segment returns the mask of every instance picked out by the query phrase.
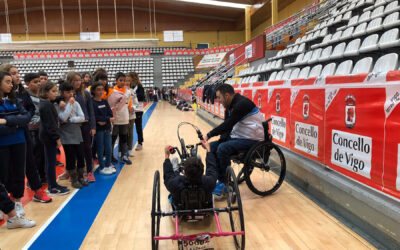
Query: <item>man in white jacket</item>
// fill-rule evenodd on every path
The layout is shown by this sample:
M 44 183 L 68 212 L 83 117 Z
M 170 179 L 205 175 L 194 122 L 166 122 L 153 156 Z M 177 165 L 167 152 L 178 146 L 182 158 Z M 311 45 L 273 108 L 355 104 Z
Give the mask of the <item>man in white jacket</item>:
M 127 145 L 129 122 L 129 111 L 132 107 L 132 102 L 130 96 L 130 92 L 126 90 L 125 83 L 125 79 L 126 77 L 124 73 L 118 72 L 116 75 L 116 85 L 108 98 L 108 101 L 113 112 L 115 119 L 113 124 L 112 135 L 112 148 L 114 148 L 115 142 L 119 135 L 119 150 L 121 153 L 121 162 L 128 164 L 132 164 L 127 155 Z M 117 162 L 117 160 L 112 156 L 112 162 Z M 127 102 L 128 98 L 130 101 Z

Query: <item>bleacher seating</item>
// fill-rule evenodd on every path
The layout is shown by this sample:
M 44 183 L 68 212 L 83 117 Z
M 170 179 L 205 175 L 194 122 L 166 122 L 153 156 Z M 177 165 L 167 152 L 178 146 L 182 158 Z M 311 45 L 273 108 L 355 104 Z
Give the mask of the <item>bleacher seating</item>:
M 46 53 L 65 52 L 73 52 L 94 51 L 114 51 L 135 50 L 135 51 L 142 50 L 150 50 L 152 55 L 153 54 L 164 54 L 165 49 L 166 50 L 177 49 L 188 49 L 184 47 L 135 47 L 133 48 L 98 48 L 89 50 L 83 49 L 77 49 L 55 50 L 20 50 L 4 51 L 0 51 L 0 58 L 8 58 L 13 57 L 14 52 L 15 53 Z
M 193 59 L 192 57 L 186 57 L 188 56 L 184 57 L 172 57 L 162 58 L 162 80 L 163 86 L 169 87 L 170 86 L 174 86 L 174 84 L 178 83 L 179 80 L 184 80 L 187 75 L 192 72 L 194 72 L 194 68 Z
M 400 10 L 399 1 L 387 0 L 379 0 L 375 1 L 369 0 L 344 0 L 340 1 L 325 1 L 336 3 L 331 5 L 322 13 L 312 29 L 292 43 L 288 42 L 286 48 L 256 67 L 245 68 L 238 73 L 237 77 L 241 77 L 238 83 L 252 83 L 256 78 L 262 81 L 285 80 L 300 78 L 323 77 L 334 75 L 342 75 L 366 73 L 380 73 L 398 69 L 398 47 L 400 47 L 399 31 L 400 21 Z
M 47 72 L 50 80 L 55 81 L 61 78 L 64 78 L 67 73 L 71 70 L 79 72 L 92 72 L 96 69 L 101 67 L 106 69 L 109 75 L 109 82 L 112 83 L 115 81 L 115 74 L 120 71 L 125 72 L 134 71 L 138 73 L 142 82 L 145 87 L 153 86 L 154 80 L 154 73 L 153 58 L 149 57 L 122 57 L 118 58 L 85 59 L 74 59 L 75 66 L 72 70 L 68 68 L 68 59 L 42 60 L 17 60 L 10 63 L 18 67 L 22 78 L 27 73 L 32 72 L 36 72 L 39 70 L 43 70 Z

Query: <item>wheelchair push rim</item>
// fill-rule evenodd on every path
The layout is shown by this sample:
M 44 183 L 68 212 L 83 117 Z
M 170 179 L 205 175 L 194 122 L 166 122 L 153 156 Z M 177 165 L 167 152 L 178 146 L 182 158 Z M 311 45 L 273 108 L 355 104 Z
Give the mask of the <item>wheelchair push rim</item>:
M 264 141 L 256 144 L 250 149 L 248 154 L 246 157 L 244 165 L 244 175 L 246 183 L 250 190 L 256 194 L 262 196 L 270 195 L 276 191 L 280 187 L 284 180 L 286 172 L 286 162 L 283 153 L 277 145 L 271 142 Z
M 243 211 L 241 199 L 237 181 L 234 171 L 231 167 L 228 167 L 226 171 L 226 183 L 225 183 L 227 190 L 227 198 L 226 196 L 227 204 L 228 208 L 238 207 L 235 209 L 229 210 L 229 216 L 231 227 L 232 232 L 236 232 L 240 231 L 245 232 Z M 236 250 L 237 249 L 245 249 L 245 234 L 240 235 L 234 235 L 233 237 Z
M 154 237 L 159 236 L 160 232 L 160 221 L 161 217 L 160 212 L 161 214 L 160 203 L 160 174 L 158 170 L 157 170 L 154 175 L 153 189 L 152 202 L 151 216 L 152 222 L 151 235 L 152 245 L 152 249 L 154 250 L 158 249 L 159 241 L 154 239 Z

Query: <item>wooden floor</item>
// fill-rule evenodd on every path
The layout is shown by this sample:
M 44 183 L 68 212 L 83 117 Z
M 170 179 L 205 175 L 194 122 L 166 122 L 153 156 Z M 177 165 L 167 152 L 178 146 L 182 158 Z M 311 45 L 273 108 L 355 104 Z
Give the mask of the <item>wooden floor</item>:
M 144 149 L 135 153 L 132 165 L 124 167 L 96 218 L 81 247 L 83 249 L 151 249 L 151 221 L 150 212 L 154 170 L 158 170 L 162 173 L 162 164 L 164 160 L 163 149 L 165 145 L 178 145 L 178 140 L 176 134 L 177 125 L 182 121 L 187 121 L 196 124 L 205 134 L 212 128 L 192 112 L 182 112 L 167 103 L 158 103 L 144 131 L 145 136 Z M 240 185 L 244 211 L 246 234 L 246 249 L 374 249 L 369 243 L 327 213 L 310 200 L 285 182 L 274 195 L 262 198 L 251 193 L 245 184 Z M 20 249 L 38 229 L 8 231 L 3 225 L 0 229 L 0 249 Z M 30 217 L 42 224 L 63 201 L 59 199 L 50 205 L 31 203 L 27 205 L 26 209 Z M 181 233 L 208 231 L 217 231 L 214 220 L 197 224 L 182 224 Z M 213 239 L 213 244 L 216 249 L 233 249 L 233 239 L 229 237 Z M 175 233 L 172 218 L 161 218 L 161 235 L 169 235 Z M 197 142 L 196 132 L 189 127 L 181 130 L 187 144 Z M 161 204 L 162 210 L 170 210 L 167 199 L 168 194 L 161 180 Z M 161 241 L 159 249 L 177 249 L 177 245 L 169 241 Z M 229 223 L 226 215 L 221 214 L 222 228 L 228 230 Z M 218 206 L 224 206 L 223 200 Z M 204 150 L 199 153 L 204 157 Z M 79 227 L 79 219 L 76 226 Z

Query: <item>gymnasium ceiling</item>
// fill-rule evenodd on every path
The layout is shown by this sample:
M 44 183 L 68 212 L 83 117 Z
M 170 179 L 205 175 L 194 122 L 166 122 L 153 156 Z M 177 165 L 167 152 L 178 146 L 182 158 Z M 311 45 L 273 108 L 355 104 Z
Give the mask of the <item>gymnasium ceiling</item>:
M 187 2 L 183 2 L 175 0 L 153 0 L 137 0 L 133 0 L 133 4 L 135 11 L 149 12 L 150 5 L 153 12 L 153 3 L 155 6 L 156 18 L 158 13 L 159 14 L 192 18 L 212 20 L 226 24 L 229 24 L 231 30 L 244 30 L 244 9 L 231 8 Z M 217 0 L 223 2 L 229 2 L 252 5 L 252 19 L 251 17 L 252 28 L 256 27 L 263 22 L 269 19 L 271 15 L 271 0 Z M 7 0 L 9 14 L 24 14 L 24 9 L 23 0 Z M 37 12 L 42 10 L 42 0 L 25 0 L 28 14 L 35 11 Z M 60 9 L 60 0 L 44 0 L 44 3 L 46 11 L 54 11 Z M 89 10 L 97 10 L 96 0 L 80 0 L 82 11 Z M 116 0 L 117 11 L 122 10 L 126 11 L 131 10 L 132 0 Z M 79 0 L 62 0 L 64 10 L 74 10 L 78 9 L 78 4 Z M 98 0 L 100 10 L 114 10 L 114 0 Z M 279 11 L 296 0 L 278 0 L 278 3 Z M 5 15 L 5 0 L 0 0 L 0 18 Z M 225 25 L 224 27 L 229 27 Z

